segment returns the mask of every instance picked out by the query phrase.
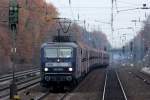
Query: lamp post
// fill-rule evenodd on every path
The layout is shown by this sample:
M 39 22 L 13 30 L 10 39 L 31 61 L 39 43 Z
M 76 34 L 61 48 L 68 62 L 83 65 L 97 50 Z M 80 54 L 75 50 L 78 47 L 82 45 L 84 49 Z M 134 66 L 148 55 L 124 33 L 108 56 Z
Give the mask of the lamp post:
M 16 59 L 16 40 L 17 30 L 18 18 L 19 8 L 18 4 L 16 0 L 10 0 L 9 5 L 9 27 L 12 33 L 12 47 L 11 51 L 12 55 L 12 63 L 13 61 L 12 68 L 12 81 L 10 85 L 10 99 L 14 99 L 14 96 L 17 95 L 17 87 L 15 79 L 15 73 Z

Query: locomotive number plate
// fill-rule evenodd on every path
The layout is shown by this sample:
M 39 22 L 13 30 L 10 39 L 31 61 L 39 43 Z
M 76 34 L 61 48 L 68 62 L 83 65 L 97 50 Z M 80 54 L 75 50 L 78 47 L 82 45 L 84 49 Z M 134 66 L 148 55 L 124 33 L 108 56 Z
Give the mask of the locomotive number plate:
M 55 68 L 52 70 L 57 71 L 63 71 L 63 68 Z
M 62 62 L 60 63 L 48 63 L 44 64 L 48 67 L 59 66 L 65 67 L 66 66 L 70 66 L 72 64 L 68 63 Z

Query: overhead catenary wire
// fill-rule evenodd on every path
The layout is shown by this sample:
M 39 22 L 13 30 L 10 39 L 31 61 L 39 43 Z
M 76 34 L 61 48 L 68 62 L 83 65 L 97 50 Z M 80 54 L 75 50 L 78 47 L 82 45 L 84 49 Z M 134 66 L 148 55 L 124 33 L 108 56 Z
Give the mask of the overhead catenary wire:
M 144 7 L 146 8 L 142 7 L 138 7 L 136 8 L 124 9 L 118 11 L 118 12 L 129 11 L 141 9 L 139 10 L 145 10 L 150 9 L 149 7 Z
M 117 11 L 119 12 L 128 11 L 140 9 L 141 8 L 136 7 L 138 8 L 136 8 L 124 9 Z
M 79 6 L 80 7 L 76 6 L 71 6 L 71 8 L 76 9 L 90 9 L 88 8 L 93 9 L 110 9 L 112 7 L 106 6 L 81 6 L 83 7 Z M 56 8 L 70 9 L 70 7 L 64 6 L 60 6 Z M 117 7 L 120 8 L 130 8 L 134 6 L 119 6 L 121 7 Z
M 117 0 L 117 3 L 127 4 L 133 6 L 139 6 L 139 4 L 136 4 L 132 2 L 126 1 L 122 0 L 124 1 L 120 0 Z

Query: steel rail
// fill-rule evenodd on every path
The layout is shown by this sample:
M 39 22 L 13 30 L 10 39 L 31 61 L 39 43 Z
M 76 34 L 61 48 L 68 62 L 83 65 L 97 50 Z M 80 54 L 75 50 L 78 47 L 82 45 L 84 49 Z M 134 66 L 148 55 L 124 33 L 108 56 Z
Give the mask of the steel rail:
M 44 93 L 37 97 L 36 98 L 35 100 L 42 100 L 50 94 L 50 92 L 48 91 L 45 93 Z
M 105 81 L 103 91 L 103 95 L 102 100 L 106 99 L 105 98 L 106 88 L 108 75 L 108 71 L 107 70 L 105 77 Z
M 40 76 L 33 76 L 35 77 L 28 78 L 24 80 L 22 80 L 18 82 L 17 81 L 17 85 L 21 85 L 25 83 L 30 82 L 36 79 L 40 79 Z M 4 91 L 8 89 L 9 89 L 9 85 L 5 86 L 7 87 L 0 88 L 0 92 Z
M 121 89 L 123 93 L 124 97 L 125 100 L 128 100 L 123 86 L 121 81 L 117 72 L 115 70 L 115 72 L 117 76 L 117 78 L 119 82 Z
M 29 74 L 31 74 L 36 73 L 41 71 L 39 69 L 35 69 L 33 70 L 29 70 L 21 72 L 16 73 L 15 76 L 16 78 L 28 75 Z M 8 75 L 1 76 L 0 78 L 0 82 L 6 81 L 12 79 L 12 74 L 8 74 Z
M 66 93 L 58 100 L 64 100 L 69 94 L 70 93 Z
M 23 82 L 23 81 L 17 84 L 18 90 L 18 92 L 30 87 L 32 87 L 34 85 L 39 84 L 40 80 L 40 78 L 35 78 L 33 79 L 29 79 Z M 7 93 L 5 94 L 0 96 L 0 98 L 3 98 L 8 97 L 9 99 L 8 95 L 9 97 L 9 93 Z M 9 88 L 8 86 L 6 90 L 10 89 Z M 3 89 L 3 91 L 4 91 L 4 90 Z
M 131 74 L 133 74 L 136 77 L 143 81 L 145 84 L 150 85 L 150 82 L 149 79 L 146 78 L 144 78 L 150 75 L 149 75 L 142 72 L 138 72 L 139 74 L 136 73 L 134 72 L 130 71 Z M 143 75 L 140 75 L 140 74 L 143 74 Z M 145 76 L 145 77 L 144 76 Z
M 123 86 L 121 81 L 117 72 L 115 70 L 116 77 L 116 81 L 120 82 L 118 84 L 120 88 L 122 93 L 123 93 L 123 98 L 124 100 L 128 100 Z M 107 86 L 108 82 L 108 74 L 109 72 L 107 70 L 106 75 L 104 86 L 102 100 L 104 100 L 106 99 L 106 97 L 105 97 L 107 92 L 106 91 Z M 115 81 L 115 80 L 114 79 L 114 81 Z

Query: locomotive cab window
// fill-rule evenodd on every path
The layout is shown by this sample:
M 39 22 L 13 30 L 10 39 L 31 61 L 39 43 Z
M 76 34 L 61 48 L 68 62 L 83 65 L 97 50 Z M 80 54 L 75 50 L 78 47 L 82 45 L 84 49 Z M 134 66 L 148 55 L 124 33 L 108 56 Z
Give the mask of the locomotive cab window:
M 59 57 L 62 58 L 68 58 L 72 57 L 72 49 L 70 48 L 63 48 L 59 49 Z
M 44 49 L 45 57 L 48 58 L 57 58 L 58 56 L 58 55 L 57 51 L 58 53 L 57 48 L 46 48 Z
M 73 49 L 71 48 L 45 48 L 44 53 L 45 53 L 45 57 L 48 58 L 58 58 L 56 57 L 65 58 L 71 58 L 72 56 Z

